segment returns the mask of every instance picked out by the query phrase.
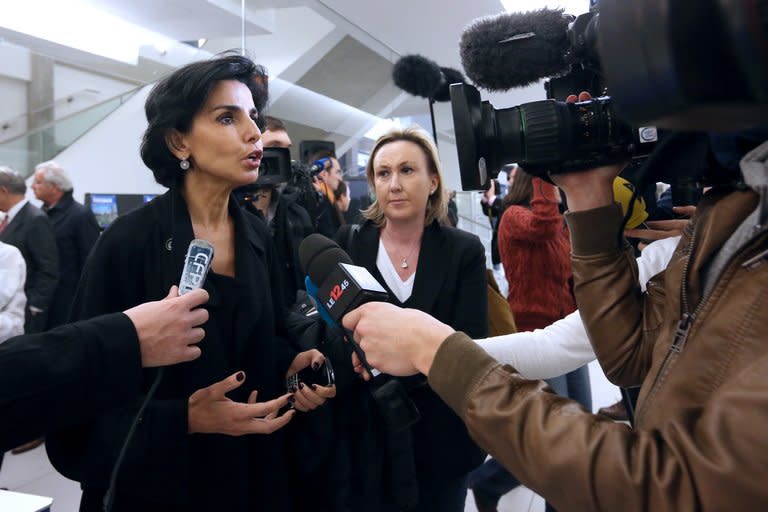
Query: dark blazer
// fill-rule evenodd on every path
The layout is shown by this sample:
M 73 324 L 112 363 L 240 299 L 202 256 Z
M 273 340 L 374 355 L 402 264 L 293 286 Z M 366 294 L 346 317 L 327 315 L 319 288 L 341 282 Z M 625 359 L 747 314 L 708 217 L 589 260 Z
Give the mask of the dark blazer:
M 45 213 L 28 202 L 21 209 L 0 235 L 0 241 L 13 245 L 19 249 L 27 264 L 27 274 L 25 288 L 25 293 L 27 297 L 27 320 L 25 328 L 26 332 L 38 332 L 45 329 L 45 319 L 52 302 L 59 278 L 59 259 L 55 236 L 50 222 Z M 43 310 L 39 317 L 32 321 L 33 326 L 30 326 L 29 305 Z
M 243 403 L 252 389 L 258 389 L 260 402 L 274 398 L 285 392 L 285 373 L 296 352 L 276 336 L 283 319 L 280 290 L 272 280 L 278 270 L 265 224 L 238 207 L 234 199 L 230 199 L 229 212 L 235 227 L 236 293 L 224 293 L 209 276 L 204 285 L 211 297 L 207 306 L 211 319 L 203 326 L 207 337 L 199 344 L 203 355 L 193 362 L 167 367 L 156 395 L 145 411 L 122 467 L 116 493 L 116 507 L 139 510 L 277 510 L 287 491 L 283 462 L 281 433 L 237 437 L 188 434 L 188 398 L 193 392 L 223 379 L 238 370 L 246 371 L 245 384 L 227 396 Z M 88 318 L 164 297 L 172 284 L 178 283 L 193 230 L 185 202 L 178 192 L 171 191 L 117 220 L 101 235 L 85 267 L 72 310 L 73 319 Z M 81 510 L 99 510 L 101 496 L 107 487 L 110 472 L 139 404 L 139 400 L 129 406 L 108 412 L 92 422 L 48 436 L 47 446 L 51 462 L 63 475 L 81 482 L 84 492 Z M 156 370 L 144 370 L 143 391 L 154 381 Z M 234 295 L 239 297 L 232 316 L 232 301 Z
M 47 431 L 93 419 L 107 409 L 121 406 L 135 399 L 141 391 L 141 354 L 136 332 L 129 318 L 120 312 L 60 327 L 45 333 L 18 336 L 0 344 L 0 449 L 0 453 L 22 443 L 41 436 Z
M 390 293 L 390 302 L 403 307 L 419 309 L 474 338 L 487 337 L 488 323 L 485 251 L 477 236 L 458 229 L 442 226 L 436 222 L 426 227 L 423 236 L 412 294 L 404 303 L 400 303 L 388 288 L 376 265 L 379 243 L 380 230 L 368 221 L 362 225 L 350 242 L 345 237 L 346 228 L 340 230 L 336 241 L 343 247 L 347 247 L 353 261 L 357 264 L 366 267 Z M 428 387 L 423 377 L 403 379 L 410 391 L 410 395 L 421 413 L 421 418 L 412 428 L 413 448 L 419 487 L 439 485 L 441 481 L 459 478 L 483 462 L 484 455 L 471 439 L 463 423 Z
M 68 319 L 72 301 L 86 260 L 101 231 L 92 212 L 84 206 L 74 200 L 71 192 L 65 194 L 53 207 L 45 210 L 53 226 L 59 253 L 59 282 L 51 304 L 48 319 L 48 328 L 54 327 L 65 323 Z

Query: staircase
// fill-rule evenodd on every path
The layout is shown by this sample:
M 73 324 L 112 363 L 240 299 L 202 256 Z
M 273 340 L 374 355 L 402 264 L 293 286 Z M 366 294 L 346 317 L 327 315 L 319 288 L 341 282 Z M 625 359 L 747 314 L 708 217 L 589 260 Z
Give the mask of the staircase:
M 68 147 L 101 121 L 136 94 L 144 86 L 140 86 L 112 98 L 96 104 L 72 114 L 62 117 L 19 135 L 2 140 L 2 130 L 6 130 L 14 121 L 19 122 L 19 118 L 0 123 L 0 165 L 8 166 L 12 168 L 24 177 L 31 175 L 36 164 L 55 158 L 59 153 Z

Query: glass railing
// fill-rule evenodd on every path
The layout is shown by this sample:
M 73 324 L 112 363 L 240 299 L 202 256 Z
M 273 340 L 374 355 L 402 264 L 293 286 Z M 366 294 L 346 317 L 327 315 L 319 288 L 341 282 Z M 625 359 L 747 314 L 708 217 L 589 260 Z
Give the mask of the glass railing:
M 30 175 L 36 164 L 53 158 L 69 146 L 131 98 L 141 88 L 138 87 L 105 101 L 92 106 L 86 109 L 48 123 L 40 127 L 6 141 L 0 143 L 0 165 L 8 165 L 25 177 Z

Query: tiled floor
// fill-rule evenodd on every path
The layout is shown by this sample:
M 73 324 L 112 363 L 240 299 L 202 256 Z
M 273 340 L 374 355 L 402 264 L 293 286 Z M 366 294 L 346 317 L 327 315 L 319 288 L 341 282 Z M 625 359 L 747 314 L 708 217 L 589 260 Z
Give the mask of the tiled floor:
M 14 491 L 54 498 L 52 512 L 77 512 L 81 492 L 78 484 L 58 474 L 49 462 L 43 445 L 33 450 L 20 455 L 13 455 L 6 453 L 0 472 L 0 488 L 4 487 Z M 520 487 L 503 496 L 498 505 L 499 512 L 544 512 L 544 499 L 525 488 Z M 595 362 L 589 365 L 593 399 L 593 410 L 614 403 L 619 397 L 618 389 L 609 384 Z M 465 512 L 477 512 L 471 493 L 467 497 Z

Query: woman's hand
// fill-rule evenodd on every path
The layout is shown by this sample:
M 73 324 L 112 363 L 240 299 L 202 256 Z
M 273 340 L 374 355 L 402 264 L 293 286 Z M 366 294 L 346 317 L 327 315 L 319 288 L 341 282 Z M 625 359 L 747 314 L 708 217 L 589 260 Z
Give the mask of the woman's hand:
M 225 379 L 205 388 L 199 389 L 190 396 L 188 408 L 188 433 L 215 433 L 236 436 L 247 434 L 270 434 L 285 426 L 295 415 L 295 411 L 289 411 L 278 417 L 278 411 L 293 399 L 290 393 L 268 402 L 257 403 L 257 390 L 251 393 L 246 403 L 235 402 L 226 397 L 227 393 L 241 386 L 245 379 L 245 373 L 240 371 Z
M 684 229 L 689 222 L 689 218 L 695 213 L 696 206 L 681 206 L 679 207 L 673 207 L 673 211 L 677 214 L 687 217 L 682 219 L 674 219 L 645 222 L 649 229 L 636 229 L 625 230 L 625 236 L 628 238 L 635 238 L 647 241 L 653 241 L 682 235 Z M 642 250 L 646 244 L 639 244 L 639 248 Z
M 299 389 L 293 390 L 295 400 L 294 407 L 301 412 L 307 412 L 315 409 L 323 405 L 327 399 L 335 397 L 336 393 L 336 389 L 335 385 L 329 386 L 321 386 L 314 384 L 299 383 Z M 315 370 L 319 369 L 325 361 L 324 355 L 318 349 L 311 349 L 297 355 L 291 364 L 286 374 L 286 378 L 289 377 L 310 366 Z

